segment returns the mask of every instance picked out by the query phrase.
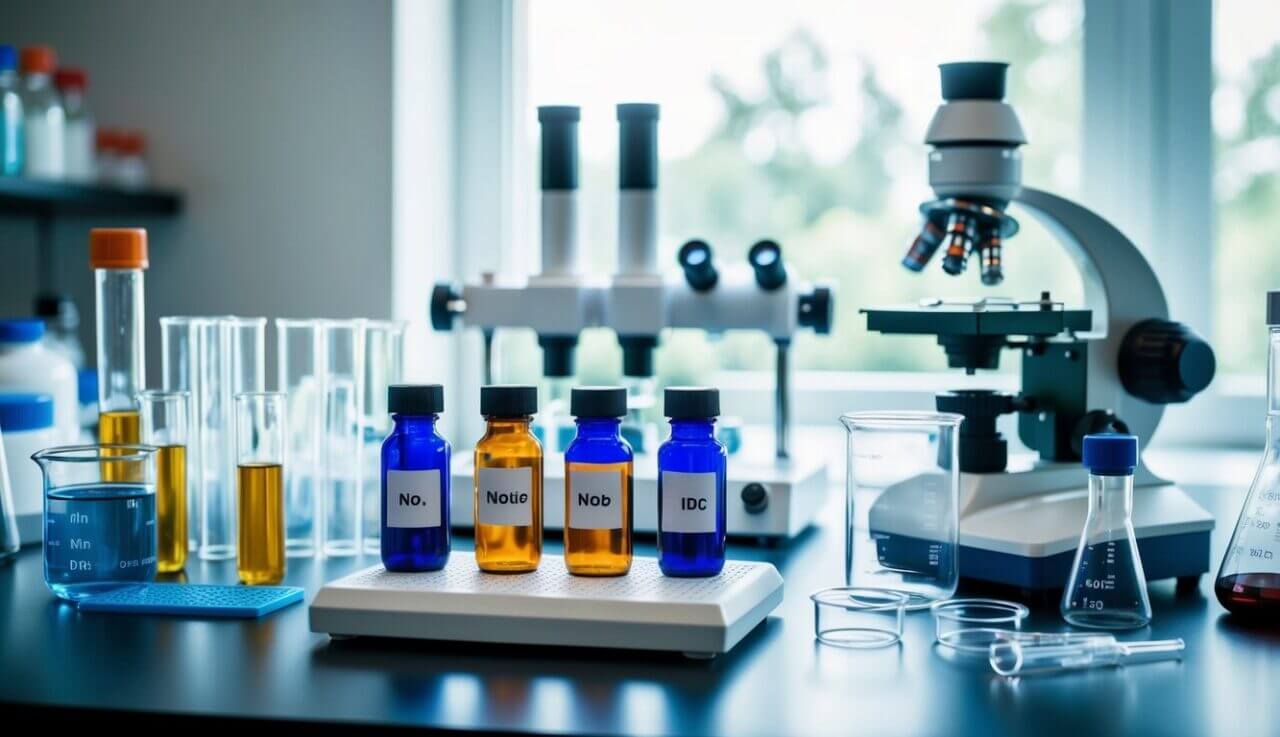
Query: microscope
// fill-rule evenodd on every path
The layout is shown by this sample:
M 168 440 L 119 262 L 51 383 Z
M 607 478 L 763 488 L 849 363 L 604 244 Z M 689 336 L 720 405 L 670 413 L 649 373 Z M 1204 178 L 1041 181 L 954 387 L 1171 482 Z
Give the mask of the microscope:
M 1186 402 L 1210 383 L 1216 367 L 1212 348 L 1188 327 L 1170 320 L 1166 297 L 1150 265 L 1130 239 L 1099 215 L 1068 199 L 1021 185 L 1021 146 L 1028 142 L 1014 109 L 1004 101 L 1006 64 L 990 62 L 941 64 L 943 100 L 927 131 L 929 182 L 937 199 L 922 204 L 923 226 L 901 263 L 911 272 L 920 272 L 940 250 L 943 271 L 959 276 L 975 261 L 982 285 L 995 286 L 1003 282 L 1003 243 L 1018 232 L 1018 221 L 1008 212 L 1015 203 L 1040 221 L 1067 251 L 1082 275 L 1087 309 L 1068 308 L 1045 292 L 1027 301 L 993 298 L 961 303 L 929 300 L 909 306 L 863 309 L 869 330 L 890 334 L 935 336 L 951 367 L 970 373 L 997 368 L 1002 351 L 1017 350 L 1021 360 L 1021 391 L 957 390 L 937 394 L 936 409 L 965 416 L 959 435 L 961 576 L 1037 591 L 1064 586 L 1087 511 L 1087 475 L 1079 462 L 1083 435 L 1111 430 L 1135 434 L 1143 450 L 1150 444 L 1166 404 Z M 1135 474 L 1134 525 L 1147 578 L 1178 578 L 1180 584 L 1193 582 L 1209 568 L 1209 540 L 1214 518 L 1180 489 L 1155 475 L 1141 461 Z M 996 420 L 1016 413 L 1018 437 L 1031 453 L 1010 453 Z M 871 526 L 892 538 L 893 494 L 884 493 L 882 510 L 871 509 Z M 906 489 L 897 506 L 909 506 Z
M 610 327 L 619 339 L 630 411 L 654 403 L 654 354 L 664 328 L 696 328 L 715 334 L 731 330 L 759 330 L 770 336 L 776 347 L 773 453 L 740 452 L 729 462 L 727 528 L 729 535 L 762 538 L 791 538 L 808 526 L 826 496 L 826 460 L 813 452 L 794 453 L 789 445 L 789 350 L 793 336 L 803 328 L 829 334 L 834 303 L 830 288 L 799 283 L 787 270 L 779 244 L 765 239 L 750 247 L 746 264 L 718 265 L 710 243 L 691 239 L 678 250 L 677 269 L 663 270 L 658 265 L 658 105 L 635 103 L 616 106 L 620 135 L 617 270 L 610 278 L 582 272 L 580 254 L 577 194 L 579 180 L 578 143 L 579 108 L 568 106 L 540 107 L 541 272 L 530 277 L 486 275 L 459 288 L 451 284 L 436 285 L 430 301 L 433 329 L 447 331 L 459 326 L 479 327 L 484 338 L 484 383 L 493 383 L 494 331 L 512 327 L 534 329 L 543 354 L 543 374 L 554 389 L 565 390 L 574 372 L 574 353 L 581 330 L 594 327 Z M 635 530 L 657 531 L 657 447 L 645 447 L 635 454 Z M 563 464 L 560 455 L 548 452 L 544 464 L 544 526 L 557 529 L 563 525 Z M 472 467 L 470 459 L 458 459 L 453 468 L 453 524 L 471 526 Z M 556 423 L 542 425 L 548 451 L 560 446 Z M 544 396 L 542 415 L 552 414 Z

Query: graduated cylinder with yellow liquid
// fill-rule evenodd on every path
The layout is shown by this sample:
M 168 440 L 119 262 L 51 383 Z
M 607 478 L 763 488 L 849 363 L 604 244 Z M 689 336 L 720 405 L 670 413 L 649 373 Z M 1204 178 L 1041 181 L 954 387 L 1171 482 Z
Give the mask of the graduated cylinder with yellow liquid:
M 620 387 L 582 387 L 572 389 L 570 410 L 577 424 L 577 435 L 565 451 L 565 496 L 564 555 L 567 569 L 571 574 L 587 576 L 614 576 L 628 574 L 632 559 L 633 498 L 633 456 L 631 447 L 620 435 L 621 419 L 626 413 L 626 391 Z
M 542 508 L 543 456 L 541 446 L 530 430 L 531 419 L 537 411 L 537 389 L 533 386 L 486 386 L 481 388 L 481 413 L 487 420 L 486 433 L 475 447 L 473 516 L 475 523 L 475 558 L 480 569 L 489 572 L 517 573 L 535 570 L 540 563 L 542 547 Z
M 141 409 L 141 437 L 145 444 L 157 448 L 154 458 L 156 476 L 155 497 L 156 501 L 157 573 L 171 573 L 183 570 L 187 559 L 189 544 L 187 509 L 188 488 L 187 449 L 190 431 L 189 416 L 190 393 L 182 391 L 148 391 L 141 394 L 139 398 Z
M 280 583 L 286 573 L 284 501 L 284 437 L 285 409 L 284 394 L 277 392 L 247 392 L 236 395 L 237 499 L 238 526 L 237 569 L 240 581 L 249 585 Z

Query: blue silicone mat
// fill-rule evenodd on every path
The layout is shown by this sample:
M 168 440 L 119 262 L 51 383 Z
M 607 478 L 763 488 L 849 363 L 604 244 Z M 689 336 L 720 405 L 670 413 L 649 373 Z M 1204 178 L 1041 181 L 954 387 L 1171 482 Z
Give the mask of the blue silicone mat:
M 165 584 L 152 583 L 126 587 L 88 597 L 78 602 L 78 608 L 83 611 L 231 618 L 254 618 L 261 617 L 304 599 L 304 589 L 296 587 L 257 587 L 232 585 Z

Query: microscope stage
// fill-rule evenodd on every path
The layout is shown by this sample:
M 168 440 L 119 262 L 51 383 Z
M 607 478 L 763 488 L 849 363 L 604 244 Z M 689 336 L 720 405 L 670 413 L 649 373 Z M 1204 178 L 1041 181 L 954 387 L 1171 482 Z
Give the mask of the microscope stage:
M 782 578 L 770 563 L 727 561 L 721 575 L 708 578 L 670 578 L 662 575 L 655 559 L 636 557 L 628 576 L 599 578 L 569 576 L 560 556 L 544 555 L 537 571 L 519 574 L 493 574 L 479 571 L 471 552 L 454 552 L 444 570 L 393 574 L 378 565 L 324 585 L 309 607 L 310 630 L 335 636 L 372 636 L 527 645 L 612 648 L 708 655 L 728 652 L 782 601 Z

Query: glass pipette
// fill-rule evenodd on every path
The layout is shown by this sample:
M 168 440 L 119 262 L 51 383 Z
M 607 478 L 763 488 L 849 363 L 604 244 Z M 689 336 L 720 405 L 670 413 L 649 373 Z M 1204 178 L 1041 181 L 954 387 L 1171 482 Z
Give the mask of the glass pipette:
M 1183 639 L 1159 640 L 1132 642 L 1119 642 L 1109 635 L 1096 636 L 1052 638 L 1047 635 L 1042 644 L 1031 644 L 1020 638 L 997 641 L 990 645 L 989 658 L 991 666 L 998 675 L 1017 676 L 1058 672 L 1175 659 L 1180 659 L 1185 646 Z

